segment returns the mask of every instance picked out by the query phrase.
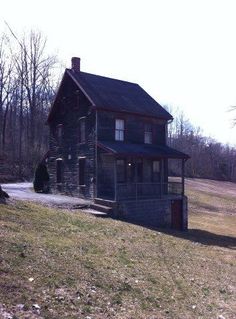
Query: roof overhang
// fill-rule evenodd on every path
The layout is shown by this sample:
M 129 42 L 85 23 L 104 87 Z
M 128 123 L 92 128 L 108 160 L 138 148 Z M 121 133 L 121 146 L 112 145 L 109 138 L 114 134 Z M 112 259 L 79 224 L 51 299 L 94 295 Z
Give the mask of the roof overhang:
M 112 155 L 116 157 L 126 157 L 130 156 L 131 157 L 147 158 L 168 159 L 181 159 L 186 160 L 190 158 L 189 155 L 186 154 L 169 147 L 170 146 L 147 144 L 135 144 L 119 142 L 113 142 L 101 141 L 97 143 L 97 146 L 105 151 L 107 155 Z

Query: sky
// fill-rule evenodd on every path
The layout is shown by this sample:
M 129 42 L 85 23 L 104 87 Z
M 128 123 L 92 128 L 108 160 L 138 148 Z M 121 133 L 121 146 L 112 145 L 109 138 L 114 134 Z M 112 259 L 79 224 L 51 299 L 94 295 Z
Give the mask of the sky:
M 20 37 L 22 33 L 32 29 L 40 31 L 47 37 L 47 52 L 57 55 L 65 67 L 70 67 L 72 56 L 81 57 L 81 70 L 87 72 L 138 83 L 154 98 L 162 105 L 168 105 L 174 109 L 178 108 L 184 112 L 186 118 L 195 126 L 201 127 L 204 135 L 210 136 L 220 142 L 236 146 L 236 127 L 232 127 L 232 120 L 236 116 L 236 112 L 229 111 L 231 107 L 236 105 L 236 0 L 96 0 L 33 0 L 0 0 L 0 33 L 9 31 L 4 21 L 8 23 L 16 35 Z

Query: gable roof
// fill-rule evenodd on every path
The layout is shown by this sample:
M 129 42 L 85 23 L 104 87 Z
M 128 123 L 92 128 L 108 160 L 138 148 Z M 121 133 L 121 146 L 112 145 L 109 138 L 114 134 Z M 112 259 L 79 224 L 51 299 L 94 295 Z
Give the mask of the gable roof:
M 79 87 L 86 95 L 92 103 L 95 108 L 100 109 L 104 109 L 112 111 L 131 113 L 146 116 L 159 118 L 167 120 L 173 119 L 173 117 L 158 103 L 145 91 L 137 84 L 129 82 L 83 72 L 70 69 L 66 69 L 67 74 L 72 78 Z

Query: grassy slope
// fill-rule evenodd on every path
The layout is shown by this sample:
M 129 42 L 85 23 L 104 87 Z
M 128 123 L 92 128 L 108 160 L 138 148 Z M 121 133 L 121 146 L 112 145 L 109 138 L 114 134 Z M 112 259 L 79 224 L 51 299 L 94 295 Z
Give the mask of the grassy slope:
M 193 182 L 189 181 L 187 187 L 190 198 L 190 229 L 189 233 L 155 231 L 118 221 L 97 219 L 79 212 L 58 211 L 33 204 L 18 202 L 14 205 L 0 206 L 0 301 L 10 313 L 16 313 L 18 318 L 34 318 L 31 306 L 35 303 L 40 305 L 41 318 L 68 318 L 132 318 L 185 318 L 216 318 L 220 314 L 232 319 L 236 317 L 235 297 L 236 289 L 235 279 L 236 275 L 235 244 L 236 214 L 232 214 L 236 209 L 236 201 L 232 194 L 224 197 L 208 189 L 204 191 Z M 218 211 L 218 203 L 224 203 L 225 215 Z M 24 310 L 17 309 L 17 304 L 25 304 Z M 219 202 L 219 195 L 223 198 Z M 33 281 L 28 280 L 32 277 Z

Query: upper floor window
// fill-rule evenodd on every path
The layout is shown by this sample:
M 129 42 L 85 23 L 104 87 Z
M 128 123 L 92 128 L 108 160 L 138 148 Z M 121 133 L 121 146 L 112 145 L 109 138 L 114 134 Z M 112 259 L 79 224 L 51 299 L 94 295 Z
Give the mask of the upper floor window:
M 57 127 L 57 136 L 59 141 L 61 141 L 62 137 L 63 129 L 63 124 L 58 124 Z
M 115 124 L 115 140 L 118 141 L 124 141 L 124 120 L 122 119 L 116 119 Z
M 86 130 L 85 119 L 84 117 L 80 119 L 79 122 L 79 142 L 81 143 L 85 143 L 86 137 Z
M 152 126 L 151 124 L 147 124 L 146 122 L 144 130 L 144 143 L 148 144 L 152 144 Z

